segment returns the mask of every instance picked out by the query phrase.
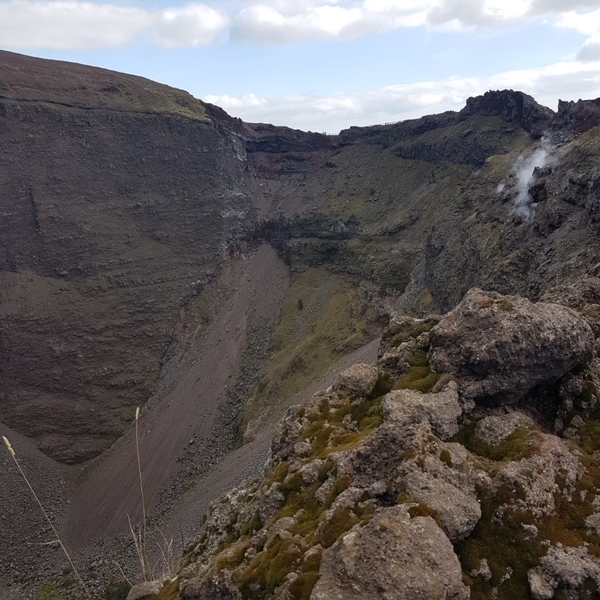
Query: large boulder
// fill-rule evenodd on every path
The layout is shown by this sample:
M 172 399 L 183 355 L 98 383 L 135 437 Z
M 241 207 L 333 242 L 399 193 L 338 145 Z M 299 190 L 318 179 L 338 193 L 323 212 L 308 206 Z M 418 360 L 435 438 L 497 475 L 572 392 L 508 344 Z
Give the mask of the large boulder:
M 469 589 L 463 584 L 461 565 L 448 538 L 431 517 L 411 517 L 409 505 L 401 505 L 381 510 L 365 526 L 356 526 L 323 554 L 320 576 L 310 596 L 310 600 L 379 600 L 383 598 L 390 600 L 410 600 L 432 598 L 439 600 L 466 600 L 469 596 Z
M 462 397 L 491 406 L 515 403 L 525 396 L 535 386 L 554 382 L 578 365 L 589 363 L 594 354 L 595 340 L 591 327 L 573 309 L 550 303 L 533 303 L 518 296 L 506 296 L 474 288 L 469 290 L 457 307 L 446 315 L 430 332 L 431 349 L 430 362 L 434 371 L 452 373 L 459 379 Z

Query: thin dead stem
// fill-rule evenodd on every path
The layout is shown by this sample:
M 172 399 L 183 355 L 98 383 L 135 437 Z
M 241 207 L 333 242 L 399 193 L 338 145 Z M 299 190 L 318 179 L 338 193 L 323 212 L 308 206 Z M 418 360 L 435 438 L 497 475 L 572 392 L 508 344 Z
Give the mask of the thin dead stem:
M 111 561 L 115 564 L 121 575 L 126 582 L 133 588 L 133 584 L 127 576 L 126 576 L 124 571 L 120 564 L 116 561 L 115 560 Z
M 64 544 L 50 517 L 36 493 L 21 466 L 16 456 L 16 454 L 9 440 L 4 436 L 2 436 L 5 444 L 14 461 L 16 466 L 24 480 L 52 530 L 57 539 L 53 541 L 58 542 L 64 553 L 83 590 L 88 600 L 91 600 L 91 596 L 86 585 L 74 564 L 69 553 Z
M 163 543 L 156 543 L 161 553 L 162 571 L 162 578 L 171 577 L 175 574 L 176 568 L 173 549 L 173 539 L 168 540 L 161 529 L 157 528 L 162 537 Z
M 139 420 L 140 408 L 137 406 L 135 416 L 135 439 L 139 481 L 142 505 L 142 533 L 140 534 L 138 554 L 140 559 L 143 575 L 145 581 L 151 581 L 152 575 L 147 554 L 147 520 L 145 498 L 141 462 L 141 458 L 139 442 L 139 430 L 138 426 Z M 133 529 L 130 521 L 130 528 L 133 534 Z

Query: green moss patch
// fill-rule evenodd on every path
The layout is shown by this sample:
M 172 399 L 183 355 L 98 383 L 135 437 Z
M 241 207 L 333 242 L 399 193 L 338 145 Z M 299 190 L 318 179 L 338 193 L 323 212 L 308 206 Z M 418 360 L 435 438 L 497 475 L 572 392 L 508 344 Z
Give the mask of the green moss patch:
M 425 321 L 419 321 L 415 320 L 411 327 L 405 329 L 394 336 L 392 338 L 389 343 L 389 347 L 394 348 L 398 347 L 401 344 L 412 340 L 416 340 L 422 333 L 429 332 L 432 328 L 432 324 Z
M 409 370 L 398 378 L 392 385 L 392 390 L 407 389 L 414 390 L 429 394 L 439 380 L 439 375 L 431 370 L 426 351 L 419 350 L 406 359 L 410 366 Z
M 531 456 L 535 450 L 535 433 L 528 429 L 522 427 L 518 428 L 509 436 L 497 445 L 491 445 L 478 438 L 475 433 L 476 422 L 472 422 L 460 430 L 452 440 L 461 444 L 467 448 L 470 452 L 486 459 L 498 462 L 503 461 L 514 461 Z
M 588 456 L 581 456 L 585 470 L 575 489 L 565 493 L 565 478 L 559 474 L 557 481 L 559 488 L 554 498 L 556 508 L 554 514 L 542 518 L 513 505 L 514 499 L 524 497 L 523 490 L 506 487 L 500 488 L 493 493 L 488 489 L 478 489 L 482 511 L 482 517 L 469 537 L 457 545 L 457 551 L 471 591 L 472 600 L 490 599 L 493 587 L 498 587 L 498 600 L 510 600 L 530 597 L 527 575 L 528 570 L 538 565 L 540 560 L 547 552 L 548 542 L 553 545 L 560 544 L 571 547 L 586 546 L 590 554 L 600 557 L 600 536 L 589 532 L 584 522 L 595 510 L 593 501 L 600 486 L 600 461 Z M 469 573 L 480 568 L 480 561 L 485 558 L 492 572 L 492 578 L 488 583 L 479 577 L 470 578 Z M 536 525 L 538 532 L 537 537 L 528 539 L 522 524 Z M 512 576 L 502 582 L 503 575 L 512 568 Z M 503 507 L 501 520 L 497 518 L 499 507 Z
M 482 517 L 469 537 L 456 545 L 456 549 L 471 590 L 471 600 L 489 600 L 492 596 L 492 588 L 498 587 L 498 600 L 513 600 L 517 598 L 530 598 L 527 571 L 538 564 L 546 550 L 535 541 L 527 540 L 520 523 L 515 519 L 502 524 L 494 518 L 496 510 L 502 503 L 497 497 L 491 496 L 487 490 L 480 490 Z M 488 582 L 480 577 L 471 578 L 468 573 L 478 570 L 485 557 L 492 572 L 492 577 Z M 501 584 L 502 577 L 506 574 L 508 569 L 512 569 L 512 576 Z
M 281 310 L 279 323 L 271 339 L 268 361 L 263 374 L 243 409 L 242 421 L 252 430 L 252 423 L 257 419 L 264 423 L 265 414 L 274 421 L 279 419 L 288 400 L 327 372 L 338 359 L 363 345 L 374 336 L 373 321 L 375 315 L 369 308 L 369 299 L 363 288 L 345 277 L 331 274 L 324 270 L 311 268 L 295 275 Z M 298 298 L 302 298 L 302 311 L 298 306 Z
M 154 596 L 152 596 L 152 600 L 178 600 L 179 596 L 179 580 L 177 579 L 175 580 L 166 582 L 158 593 Z

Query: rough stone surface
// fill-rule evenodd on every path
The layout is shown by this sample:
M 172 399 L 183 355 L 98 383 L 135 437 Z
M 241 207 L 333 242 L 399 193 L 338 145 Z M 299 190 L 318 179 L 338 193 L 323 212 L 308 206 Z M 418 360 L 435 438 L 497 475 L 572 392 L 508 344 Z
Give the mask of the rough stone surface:
M 461 381 L 461 395 L 487 405 L 514 404 L 535 386 L 554 382 L 576 366 L 589 362 L 594 354 L 595 338 L 589 325 L 572 310 L 559 305 L 543 303 L 534 304 L 521 297 L 507 296 L 474 288 L 468 292 L 457 307 L 445 316 L 431 332 L 431 365 L 437 372 L 453 372 Z
M 375 386 L 380 373 L 375 365 L 361 364 L 356 364 L 347 369 L 339 375 L 333 385 L 333 390 L 342 395 L 347 395 L 354 398 L 365 397 L 369 395 Z
M 310 596 L 311 600 L 382 600 L 414 600 L 418 598 L 435 598 L 439 600 L 466 600 L 469 596 L 469 591 L 463 583 L 460 564 L 448 539 L 430 516 L 410 518 L 408 506 L 399 506 L 379 511 L 367 525 L 353 529 L 323 554 L 321 576 Z
M 478 422 L 475 428 L 475 435 L 484 442 L 491 445 L 497 445 L 508 438 L 518 427 L 533 428 L 534 424 L 533 420 L 525 414 L 516 411 L 508 414 L 485 417 Z
M 156 594 L 159 592 L 162 586 L 160 582 L 153 581 L 151 582 L 147 582 L 140 584 L 134 585 L 129 592 L 127 596 L 127 600 L 143 600 Z
M 391 392 L 385 397 L 382 410 L 386 419 L 391 422 L 407 422 L 420 417 L 428 421 L 436 435 L 445 440 L 457 433 L 458 429 L 458 420 L 462 413 L 456 384 L 452 381 L 443 391 L 435 394 L 425 394 L 411 390 L 400 390 Z
M 535 600 L 549 600 L 554 597 L 556 588 L 561 585 L 572 591 L 577 590 L 586 580 L 591 579 L 596 582 L 596 585 L 600 586 L 600 561 L 595 557 L 589 554 L 588 549 L 584 547 L 564 547 L 560 545 L 550 547 L 547 553 L 541 560 L 540 566 L 528 571 L 528 577 L 531 593 Z
M 539 104 L 530 96 L 521 92 L 510 90 L 496 90 L 486 92 L 484 95 L 470 98 L 466 101 L 466 106 L 461 112 L 461 117 L 473 114 L 492 115 L 499 115 L 510 121 L 517 122 L 534 136 L 539 137 L 544 133 L 550 124 L 554 114 L 552 110 Z
M 576 484 L 583 471 L 583 467 L 577 457 L 560 438 L 551 435 L 538 433 L 535 444 L 536 451 L 533 456 L 516 461 L 510 461 L 499 469 L 496 478 L 496 485 L 509 489 L 515 495 L 512 501 L 512 506 L 521 508 L 539 517 L 552 514 L 556 507 L 557 494 L 561 494 L 568 499 L 573 492 Z
M 415 469 L 408 473 L 405 478 L 405 490 L 409 497 L 428 506 L 439 516 L 441 527 L 452 543 L 456 543 L 470 534 L 481 517 L 481 508 L 475 494 L 463 491 L 456 486 L 439 477 L 435 477 L 428 473 Z

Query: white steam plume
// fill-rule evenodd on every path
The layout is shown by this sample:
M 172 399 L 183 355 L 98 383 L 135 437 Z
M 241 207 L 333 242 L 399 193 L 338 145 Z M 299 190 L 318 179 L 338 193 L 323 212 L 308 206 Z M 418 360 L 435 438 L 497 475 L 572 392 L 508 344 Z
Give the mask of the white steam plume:
M 543 167 L 549 162 L 551 151 L 551 146 L 549 140 L 544 137 L 541 141 L 540 146 L 529 156 L 525 159 L 521 154 L 513 166 L 515 174 L 517 195 L 512 213 L 527 220 L 531 217 L 533 209 L 533 199 L 529 193 L 529 189 L 534 179 L 533 175 L 535 169 Z

